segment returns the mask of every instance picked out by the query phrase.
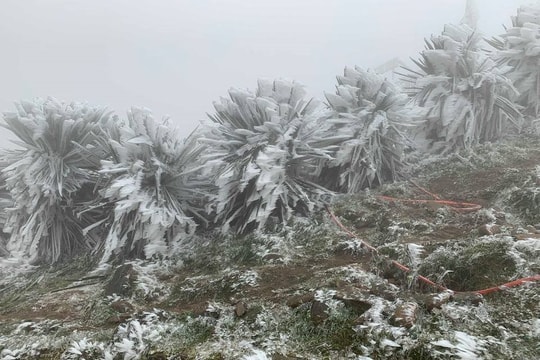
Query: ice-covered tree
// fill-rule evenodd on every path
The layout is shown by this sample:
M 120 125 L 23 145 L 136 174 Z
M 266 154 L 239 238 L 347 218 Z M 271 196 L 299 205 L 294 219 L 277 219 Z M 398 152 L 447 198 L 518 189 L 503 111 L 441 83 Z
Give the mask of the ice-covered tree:
M 408 105 L 408 97 L 389 80 L 376 73 L 366 71 L 358 67 L 352 68 L 346 67 L 343 76 L 337 76 L 338 84 L 335 94 L 327 93 L 326 98 L 331 111 L 326 120 L 327 136 L 340 139 L 341 144 L 334 159 L 325 162 L 321 175 L 321 182 L 336 191 L 354 193 L 366 188 L 393 181 L 398 178 L 403 165 L 403 156 L 407 141 L 404 130 L 408 126 L 413 126 L 414 111 Z
M 425 108 L 426 122 L 422 133 L 430 143 L 431 150 L 445 152 L 500 138 L 509 124 L 518 125 L 521 115 L 513 100 L 517 93 L 510 80 L 504 76 L 505 69 L 500 69 L 497 65 L 481 48 L 480 35 L 465 24 L 459 25 L 446 25 L 442 35 L 432 36 L 431 40 L 426 40 L 426 49 L 422 52 L 419 60 L 414 60 L 418 69 L 408 69 L 402 79 L 408 84 L 407 89 L 419 106 Z
M 94 107 L 79 103 L 62 103 L 50 98 L 31 102 L 21 102 L 16 105 L 16 111 L 4 114 L 5 126 L 18 137 L 17 144 L 22 148 L 7 153 L 4 158 L 6 165 L 2 170 L 6 188 L 9 192 L 14 206 L 7 210 L 4 231 L 10 234 L 7 244 L 8 250 L 15 255 L 25 256 L 37 262 L 55 262 L 63 258 L 75 256 L 94 249 L 101 240 L 90 233 L 84 233 L 83 228 L 94 223 L 96 219 L 93 212 L 80 213 L 84 202 L 96 196 L 95 185 L 99 176 L 98 172 L 101 160 L 108 155 L 96 145 L 96 140 L 111 119 L 109 112 L 102 108 Z
M 107 177 L 108 181 L 100 192 L 102 199 L 94 206 L 109 210 L 106 222 L 108 231 L 103 246 L 102 261 L 117 260 L 134 257 L 149 257 L 164 255 L 170 251 L 170 246 L 183 237 L 193 234 L 198 224 L 202 224 L 206 221 L 205 206 L 209 201 L 208 197 L 211 191 L 211 184 L 200 176 L 200 156 L 202 149 L 193 136 L 182 141 L 166 119 L 162 122 L 156 122 L 148 109 L 133 108 L 128 114 L 127 121 L 114 128 L 110 128 L 108 136 L 102 139 L 104 147 L 108 148 L 111 154 L 110 158 L 101 162 L 100 174 Z
M 523 6 L 518 9 L 516 16 L 512 16 L 512 27 L 506 29 L 506 33 L 494 38 L 488 42 L 496 48 L 492 55 L 499 65 L 508 68 L 507 76 L 512 80 L 514 85 L 519 92 L 518 103 L 524 107 L 524 113 L 533 117 L 538 117 L 540 114 L 540 5 L 534 6 Z
M 8 164 L 9 166 L 8 160 L 9 156 L 7 154 L 10 152 L 5 150 L 0 152 L 0 257 L 9 255 L 9 251 L 7 249 L 7 242 L 8 236 L 3 231 L 5 225 L 7 221 L 7 216 L 9 209 L 13 207 L 13 202 L 9 191 L 6 186 L 6 183 L 4 174 L 2 171 Z
M 314 177 L 319 159 L 329 159 L 331 154 L 335 149 L 335 144 L 317 135 L 320 130 L 317 114 L 319 108 L 317 102 L 307 99 L 305 90 L 299 83 L 282 80 L 270 81 L 260 80 L 256 91 L 233 89 L 229 91 L 230 98 L 224 98 L 213 104 L 217 112 L 210 117 L 213 122 L 206 127 L 202 140 L 207 146 L 206 158 L 209 164 L 216 171 L 215 182 L 219 189 L 219 194 L 216 204 L 216 220 L 226 230 L 230 228 L 240 233 L 255 229 L 262 229 L 272 216 L 280 223 L 287 221 L 294 212 L 305 214 L 320 204 L 329 192 L 315 183 Z

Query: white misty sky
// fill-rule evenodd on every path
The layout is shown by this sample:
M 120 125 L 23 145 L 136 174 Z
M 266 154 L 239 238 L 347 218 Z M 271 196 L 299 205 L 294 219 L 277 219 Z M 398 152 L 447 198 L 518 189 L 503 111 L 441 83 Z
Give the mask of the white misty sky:
M 122 116 L 132 106 L 143 106 L 152 109 L 157 119 L 169 114 L 183 136 L 187 135 L 213 110 L 212 102 L 226 95 L 230 87 L 255 88 L 258 78 L 284 78 L 296 80 L 306 85 L 311 95 L 323 98 L 323 91 L 333 91 L 336 77 L 347 66 L 357 65 L 372 69 L 396 56 L 406 61 L 410 57 L 416 58 L 423 47 L 424 38 L 440 33 L 445 23 L 458 23 L 464 15 L 466 0 L 0 0 L 0 111 L 12 111 L 14 100 L 52 96 L 65 101 L 85 101 L 91 104 L 108 106 Z M 520 5 L 531 2 L 524 0 L 476 0 L 479 16 L 479 29 L 488 36 L 501 34 Z M 0 134 L 0 147 L 10 146 L 6 139 L 7 134 L 4 129 Z

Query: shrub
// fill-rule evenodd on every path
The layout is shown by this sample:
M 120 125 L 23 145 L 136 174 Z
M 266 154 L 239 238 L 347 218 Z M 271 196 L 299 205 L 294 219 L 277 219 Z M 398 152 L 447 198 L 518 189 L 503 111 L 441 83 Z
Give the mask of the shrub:
M 318 161 L 329 158 L 335 146 L 319 136 L 320 127 L 317 121 L 318 105 L 315 101 L 306 99 L 306 93 L 303 87 L 297 83 L 283 80 L 269 81 L 260 80 L 256 92 L 246 90 L 232 89 L 229 92 L 230 99 L 222 99 L 214 104 L 217 113 L 209 117 L 214 123 L 208 125 L 203 132 L 202 141 L 207 145 L 206 158 L 216 172 L 215 183 L 219 188 L 219 195 L 216 202 L 217 222 L 223 225 L 224 231 L 230 228 L 240 233 L 255 229 L 262 229 L 270 218 L 274 218 L 280 223 L 287 221 L 294 212 L 305 214 L 322 204 L 329 192 L 314 182 Z
M 10 234 L 7 246 L 11 252 L 27 256 L 35 261 L 55 262 L 64 257 L 70 257 L 95 248 L 101 240 L 84 233 L 83 228 L 94 223 L 93 213 L 79 214 L 83 203 L 95 196 L 94 186 L 98 178 L 99 160 L 106 156 L 105 152 L 96 145 L 96 139 L 101 135 L 102 128 L 111 120 L 110 115 L 105 109 L 94 107 L 79 103 L 66 104 L 51 99 L 17 103 L 17 112 L 4 114 L 5 126 L 19 138 L 18 144 L 23 149 L 8 152 L 5 157 L 6 165 L 2 170 L 6 187 L 13 201 L 13 207 L 7 211 L 4 230 Z
M 165 119 L 162 123 L 156 123 L 149 110 L 134 108 L 128 113 L 127 122 L 109 129 L 108 135 L 104 140 L 103 146 L 109 149 L 111 156 L 109 160 L 103 160 L 100 174 L 109 178 L 100 193 L 103 201 L 95 206 L 110 207 L 106 221 L 108 232 L 104 245 L 102 261 L 109 261 L 113 255 L 120 260 L 126 257 L 149 257 L 166 254 L 170 245 L 193 233 L 198 223 L 204 225 L 206 220 L 204 207 L 211 191 L 211 185 L 200 176 L 199 159 L 202 149 L 193 136 L 181 141 Z
M 521 115 L 517 106 L 512 101 L 517 93 L 510 81 L 504 75 L 505 71 L 498 68 L 496 63 L 481 51 L 479 34 L 467 26 L 468 25 L 447 25 L 441 36 L 432 36 L 431 40 L 426 40 L 426 49 L 422 52 L 420 60 L 414 61 L 419 70 L 409 69 L 402 79 L 409 84 L 408 90 L 417 104 L 426 110 L 426 122 L 423 132 L 432 151 L 445 153 L 461 148 L 466 148 L 479 143 L 500 139 L 510 123 L 519 126 Z
M 407 106 L 408 98 L 390 81 L 378 74 L 365 71 L 358 67 L 345 69 L 343 76 L 338 76 L 338 84 L 336 94 L 325 94 L 331 111 L 326 122 L 329 127 L 327 134 L 340 140 L 341 144 L 334 159 L 327 161 L 321 173 L 322 183 L 335 191 L 355 193 L 367 187 L 371 187 L 396 180 L 400 176 L 400 172 L 403 167 L 403 155 L 407 142 L 404 132 L 404 127 L 412 125 L 413 110 Z
M 519 92 L 517 102 L 524 107 L 524 113 L 533 117 L 538 117 L 540 113 L 540 70 L 539 66 L 540 60 L 540 6 L 522 6 L 517 10 L 517 15 L 512 17 L 512 27 L 508 28 L 505 33 L 489 41 L 488 42 L 497 49 L 492 55 L 501 68 L 508 68 L 506 74 Z

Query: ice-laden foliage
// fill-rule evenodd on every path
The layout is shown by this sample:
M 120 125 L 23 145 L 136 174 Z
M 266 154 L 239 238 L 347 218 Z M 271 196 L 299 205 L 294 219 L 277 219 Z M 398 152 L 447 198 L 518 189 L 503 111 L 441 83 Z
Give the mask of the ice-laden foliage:
M 540 6 L 523 6 L 518 9 L 516 16 L 512 16 L 512 27 L 506 29 L 506 33 L 487 41 L 497 49 L 492 55 L 500 66 L 510 67 L 507 76 L 512 80 L 514 85 L 519 92 L 518 103 L 525 108 L 524 113 L 537 118 L 540 114 Z
M 111 119 L 110 115 L 105 109 L 92 107 L 79 103 L 62 103 L 50 98 L 43 100 L 39 99 L 33 102 L 21 102 L 16 105 L 16 112 L 4 114 L 5 126 L 19 138 L 17 143 L 23 149 L 7 152 L 4 158 L 7 165 L 1 171 L 13 202 L 13 207 L 7 210 L 4 231 L 10 234 L 7 245 L 8 250 L 14 254 L 24 255 L 33 260 L 48 262 L 58 261 L 62 256 L 69 257 L 95 248 L 100 240 L 91 233 L 84 233 L 82 228 L 96 222 L 96 213 L 91 211 L 80 214 L 82 204 L 95 196 L 94 186 L 97 180 L 100 159 L 105 157 L 105 152 L 94 143 Z
M 413 60 L 419 69 L 406 69 L 403 79 L 408 85 L 407 89 L 413 97 L 416 103 L 426 110 L 426 124 L 423 131 L 432 151 L 445 153 L 460 148 L 467 148 L 475 144 L 496 140 L 501 137 L 510 124 L 518 126 L 521 118 L 520 112 L 513 100 L 517 93 L 510 80 L 504 76 L 507 70 L 499 68 L 495 62 L 480 49 L 480 35 L 466 25 L 446 25 L 442 35 L 432 36 L 431 40 L 426 40 L 426 50 L 422 51 L 420 60 Z
M 331 109 L 327 124 L 330 128 L 328 134 L 342 142 L 335 158 L 326 163 L 321 174 L 321 182 L 333 190 L 343 192 L 356 193 L 365 188 L 396 180 L 403 166 L 403 156 L 407 141 L 404 132 L 404 128 L 413 124 L 414 111 L 407 106 L 408 98 L 389 80 L 378 74 L 366 71 L 358 67 L 352 68 L 346 67 L 343 76 L 337 76 L 338 84 L 336 94 L 327 93 L 326 98 Z
M 208 200 L 207 196 L 211 192 L 209 183 L 199 176 L 199 157 L 202 150 L 193 137 L 183 140 L 179 139 L 169 125 L 167 119 L 160 123 L 156 122 L 149 110 L 134 108 L 128 113 L 127 122 L 109 130 L 108 137 L 102 138 L 103 146 L 108 147 L 112 158 L 101 162 L 102 167 L 99 173 L 110 178 L 101 193 L 103 200 L 94 205 L 103 209 L 112 208 L 108 217 L 93 225 L 110 224 L 104 245 L 102 261 L 109 261 L 113 255 L 120 260 L 129 257 L 149 257 L 166 254 L 171 244 L 194 232 L 198 222 L 204 224 L 204 205 Z
M 305 214 L 322 203 L 329 193 L 326 189 L 316 184 L 313 177 L 317 169 L 317 162 L 329 158 L 336 147 L 332 140 L 326 140 L 317 134 L 322 130 L 317 122 L 318 105 L 314 101 L 306 99 L 306 92 L 300 84 L 284 80 L 268 81 L 260 80 L 256 91 L 233 89 L 229 91 L 230 99 L 223 98 L 214 104 L 216 112 L 211 118 L 214 124 L 209 124 L 203 132 L 203 141 L 207 146 L 206 158 L 217 174 L 214 181 L 219 188 L 219 196 L 217 200 L 217 222 L 223 225 L 224 231 L 230 228 L 240 233 L 255 229 L 262 229 L 267 223 L 270 217 L 276 218 L 279 223 L 287 221 L 294 212 Z
M 0 257 L 9 255 L 7 248 L 7 236 L 3 232 L 4 226 L 7 220 L 7 210 L 13 206 L 13 202 L 10 194 L 6 187 L 5 178 L 4 174 L 0 170 Z M 9 163 L 5 153 L 0 153 L 0 169 L 4 169 Z

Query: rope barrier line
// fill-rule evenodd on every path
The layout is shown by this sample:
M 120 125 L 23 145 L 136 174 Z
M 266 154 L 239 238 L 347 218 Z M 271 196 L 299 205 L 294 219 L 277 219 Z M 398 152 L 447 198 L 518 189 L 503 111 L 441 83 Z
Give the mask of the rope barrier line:
M 527 283 L 540 281 L 540 274 L 538 274 L 533 276 L 522 278 L 493 287 L 474 291 L 455 291 L 447 288 L 442 285 L 438 284 L 427 278 L 421 275 L 416 276 L 417 279 L 431 286 L 443 291 L 449 290 L 458 294 L 471 294 L 469 293 L 485 295 L 522 285 Z M 353 232 L 343 225 L 330 208 L 329 206 L 325 206 L 326 210 L 336 225 L 351 237 L 359 240 L 361 244 L 374 253 L 380 255 L 379 250 L 367 242 L 361 239 Z M 391 263 L 396 267 L 406 273 L 411 272 L 411 269 L 395 260 L 391 260 Z
M 408 181 L 423 192 L 434 198 L 435 199 L 403 199 L 387 196 L 378 196 L 381 200 L 389 201 L 420 204 L 424 203 L 433 204 L 437 204 L 447 206 L 458 212 L 469 212 L 476 211 L 482 208 L 480 204 L 464 202 L 460 202 L 442 199 L 441 197 L 433 193 L 422 187 L 415 182 L 411 180 Z
M 503 284 L 498 286 L 476 291 L 476 293 L 483 295 L 489 294 L 509 288 L 511 288 L 516 287 L 529 282 L 536 282 L 540 281 L 540 274 L 539 274 L 529 277 L 523 278 Z
M 377 197 L 383 200 L 407 203 L 413 203 L 418 204 L 427 203 L 443 205 L 447 206 L 458 212 L 471 212 L 476 211 L 482 208 L 482 206 L 478 204 L 452 201 L 448 200 L 432 200 L 422 199 L 418 200 L 410 199 L 403 199 L 386 196 L 379 196 Z
M 409 180 L 409 182 L 422 191 L 427 194 L 431 196 L 435 199 L 438 200 L 443 200 L 436 194 L 432 193 L 423 187 L 422 187 L 412 180 Z

